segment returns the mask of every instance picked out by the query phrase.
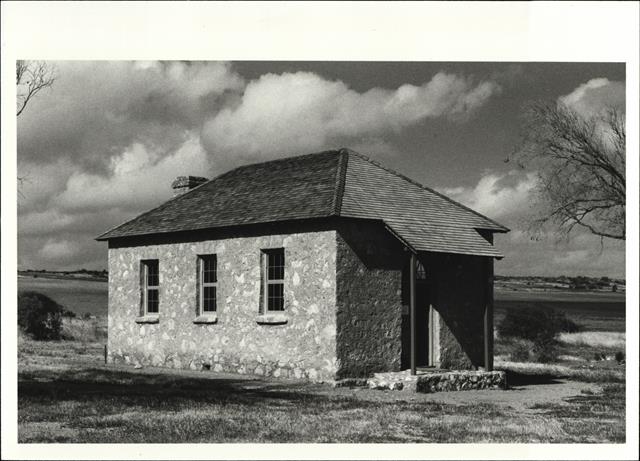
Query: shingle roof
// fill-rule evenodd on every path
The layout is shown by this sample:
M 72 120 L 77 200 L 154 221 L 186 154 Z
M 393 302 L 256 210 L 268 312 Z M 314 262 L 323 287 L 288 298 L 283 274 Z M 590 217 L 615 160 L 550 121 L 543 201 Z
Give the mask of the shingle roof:
M 417 183 L 357 153 L 349 153 L 341 211 L 340 216 L 359 218 L 382 219 L 390 229 L 417 250 L 469 254 L 502 257 L 495 247 L 480 235 L 475 229 L 484 229 L 496 232 L 504 232 L 509 231 L 505 227 L 424 186 Z
M 215 178 L 99 236 L 96 240 L 107 240 L 115 238 L 281 221 L 338 216 L 382 220 L 392 231 L 417 251 L 432 251 L 501 257 L 502 255 L 475 229 L 482 229 L 497 232 L 508 232 L 507 228 L 353 151 L 340 149 L 239 167 Z

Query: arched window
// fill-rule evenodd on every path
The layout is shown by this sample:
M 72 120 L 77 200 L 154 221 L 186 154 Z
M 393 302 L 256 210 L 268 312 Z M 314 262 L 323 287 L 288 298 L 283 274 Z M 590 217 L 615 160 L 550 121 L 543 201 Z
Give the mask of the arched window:
M 423 264 L 418 260 L 416 263 L 416 279 L 419 280 L 427 280 L 427 273 L 425 268 Z

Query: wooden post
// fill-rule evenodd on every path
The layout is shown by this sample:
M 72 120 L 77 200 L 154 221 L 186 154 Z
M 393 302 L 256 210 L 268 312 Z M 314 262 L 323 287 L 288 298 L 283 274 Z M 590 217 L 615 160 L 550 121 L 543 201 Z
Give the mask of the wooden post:
M 434 317 L 433 306 L 430 302 L 428 313 L 428 330 L 427 328 L 428 336 L 428 366 L 430 367 L 434 366 L 434 348 L 433 344 L 434 340 Z
M 487 257 L 486 274 L 486 288 L 484 316 L 484 363 L 486 371 L 493 371 L 493 305 L 494 301 L 493 296 L 493 286 L 494 272 L 493 257 Z
M 417 372 L 416 367 L 416 329 L 417 325 L 416 318 L 416 255 L 412 251 L 410 258 L 410 271 L 409 275 L 410 279 L 410 327 L 411 345 L 410 349 L 411 353 L 410 357 L 411 371 L 411 375 L 416 375 Z
M 107 346 L 105 343 L 104 348 L 104 361 L 106 365 L 107 363 Z

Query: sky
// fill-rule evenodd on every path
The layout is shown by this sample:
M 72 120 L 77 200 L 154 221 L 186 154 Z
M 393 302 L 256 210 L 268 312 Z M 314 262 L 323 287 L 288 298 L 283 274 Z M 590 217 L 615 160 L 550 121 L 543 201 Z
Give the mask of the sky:
M 18 176 L 25 178 L 18 191 L 18 263 L 20 269 L 104 269 L 107 265 L 107 243 L 94 241 L 94 237 L 172 197 L 171 181 L 180 175 L 213 177 L 240 165 L 341 147 L 354 149 L 419 182 L 436 189 L 512 229 L 510 233 L 496 235 L 495 243 L 506 256 L 495 265 L 497 275 L 578 275 L 624 277 L 624 242 L 604 240 L 577 230 L 568 239 L 559 237 L 550 229 L 533 239 L 528 230 L 534 202 L 535 172 L 505 161 L 517 146 L 523 105 L 535 100 L 562 101 L 583 114 L 591 114 L 610 106 L 625 106 L 625 64 L 602 63 L 276 62 L 193 62 L 69 61 L 52 63 L 58 75 L 53 87 L 38 94 L 18 119 Z

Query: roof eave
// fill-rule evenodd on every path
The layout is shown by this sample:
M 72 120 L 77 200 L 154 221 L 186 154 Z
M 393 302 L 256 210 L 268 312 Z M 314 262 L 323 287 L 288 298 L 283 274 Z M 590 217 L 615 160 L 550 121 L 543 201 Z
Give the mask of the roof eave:
M 112 229 L 97 237 L 93 240 L 100 241 L 107 241 L 113 239 L 120 239 L 146 237 L 163 236 L 168 235 L 194 232 L 211 231 L 238 228 L 243 228 L 248 226 L 271 225 L 281 223 L 306 221 L 311 220 L 323 220 L 335 218 L 341 218 L 333 212 L 323 215 L 286 219 L 267 221 L 250 222 L 228 225 L 222 225 L 202 227 L 197 227 L 186 229 L 181 229 L 158 231 L 138 233 L 132 233 L 109 236 L 109 234 L 117 229 Z
M 477 227 L 473 227 L 477 230 L 489 231 L 495 233 L 508 233 L 512 230 L 504 226 L 500 225 L 500 228 L 493 228 Z
M 412 245 L 403 238 L 389 226 L 386 222 L 382 221 L 386 229 L 410 251 L 415 254 L 419 253 L 418 252 Z

